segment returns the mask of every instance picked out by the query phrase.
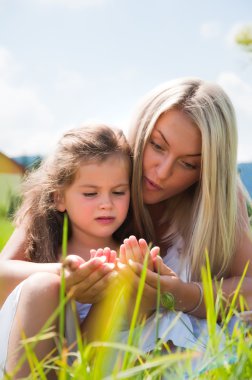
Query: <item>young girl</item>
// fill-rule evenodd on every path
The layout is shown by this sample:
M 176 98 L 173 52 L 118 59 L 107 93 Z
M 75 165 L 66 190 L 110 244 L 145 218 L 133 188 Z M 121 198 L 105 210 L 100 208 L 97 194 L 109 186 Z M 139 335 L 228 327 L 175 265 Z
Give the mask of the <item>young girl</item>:
M 2 281 L 8 281 L 8 273 L 12 280 L 8 287 L 9 292 L 15 287 L 0 311 L 0 373 L 4 368 L 9 372 L 14 369 L 23 352 L 20 348 L 21 332 L 24 331 L 26 337 L 34 336 L 39 331 L 58 305 L 59 300 L 61 248 L 64 212 L 69 217 L 68 253 L 76 255 L 66 261 L 67 265 L 74 265 L 79 256 L 78 268 L 74 273 L 75 283 L 79 275 L 80 281 L 86 276 L 86 281 L 82 281 L 82 301 L 86 304 L 95 303 L 103 297 L 106 286 L 110 279 L 116 250 L 120 241 L 127 235 L 129 226 L 129 216 L 131 165 L 130 148 L 122 132 L 110 128 L 104 125 L 91 125 L 67 131 L 60 140 L 54 153 L 35 171 L 29 175 L 25 182 L 23 202 L 17 214 L 16 223 L 25 225 L 27 240 L 25 255 L 27 261 L 2 262 Z M 36 345 L 35 352 L 39 360 L 55 348 L 54 339 L 47 339 Z M 105 259 L 101 257 L 90 258 L 90 249 L 111 247 Z M 77 304 L 81 322 L 88 311 L 88 305 Z M 26 362 L 19 372 L 17 376 L 27 376 L 30 370 Z M 71 287 L 71 270 L 67 276 L 67 288 Z M 57 320 L 52 328 L 56 331 Z M 100 251 L 106 254 L 106 249 Z

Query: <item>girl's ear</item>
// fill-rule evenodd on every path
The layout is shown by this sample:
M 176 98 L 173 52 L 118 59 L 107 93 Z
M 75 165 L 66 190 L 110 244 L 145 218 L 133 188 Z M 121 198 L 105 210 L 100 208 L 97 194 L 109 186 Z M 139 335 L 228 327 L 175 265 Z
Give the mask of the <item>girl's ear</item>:
M 57 210 L 61 212 L 64 212 L 66 209 L 64 200 L 64 196 L 63 192 L 59 191 L 56 191 L 54 194 L 54 202 Z

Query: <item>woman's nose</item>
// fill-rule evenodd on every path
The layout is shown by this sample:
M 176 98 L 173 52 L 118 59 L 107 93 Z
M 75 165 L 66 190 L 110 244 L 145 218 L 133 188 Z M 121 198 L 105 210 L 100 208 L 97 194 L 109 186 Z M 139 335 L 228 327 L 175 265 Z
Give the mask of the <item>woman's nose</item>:
M 171 158 L 166 158 L 159 162 L 159 163 L 156 168 L 158 178 L 161 180 L 167 179 L 169 177 L 173 174 L 174 166 L 174 160 Z

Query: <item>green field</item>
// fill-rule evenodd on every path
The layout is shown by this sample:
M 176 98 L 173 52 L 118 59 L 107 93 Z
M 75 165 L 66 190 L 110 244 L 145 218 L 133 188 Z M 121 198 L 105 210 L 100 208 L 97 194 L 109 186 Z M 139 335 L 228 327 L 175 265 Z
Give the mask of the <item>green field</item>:
M 0 218 L 0 251 L 1 251 L 12 233 L 14 228 L 12 224 L 8 219 L 1 217 Z

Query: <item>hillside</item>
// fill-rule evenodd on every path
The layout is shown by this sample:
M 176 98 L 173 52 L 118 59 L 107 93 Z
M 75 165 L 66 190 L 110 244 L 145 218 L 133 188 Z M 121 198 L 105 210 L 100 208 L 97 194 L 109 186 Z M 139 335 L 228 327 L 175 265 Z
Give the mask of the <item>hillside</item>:
M 238 163 L 238 168 L 242 181 L 249 193 L 251 198 L 252 198 L 252 163 L 240 163 L 239 165 Z

